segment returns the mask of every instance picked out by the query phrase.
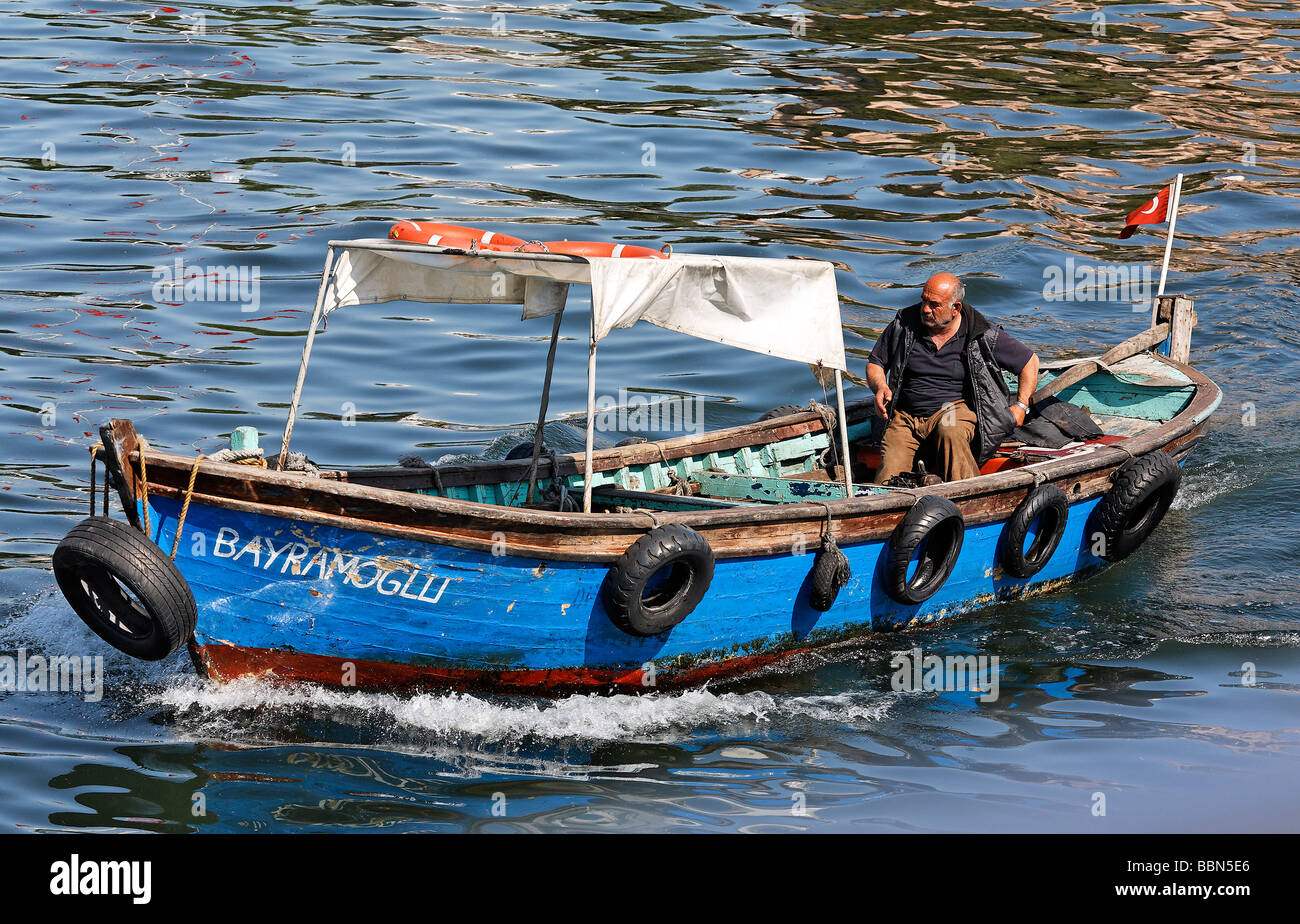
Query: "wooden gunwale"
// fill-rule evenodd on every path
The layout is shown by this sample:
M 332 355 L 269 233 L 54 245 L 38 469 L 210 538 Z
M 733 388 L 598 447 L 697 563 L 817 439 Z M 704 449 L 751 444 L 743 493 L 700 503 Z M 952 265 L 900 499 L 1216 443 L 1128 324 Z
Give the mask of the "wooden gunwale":
M 1171 420 L 1137 436 L 1084 453 L 928 488 L 809 503 L 680 512 L 568 513 L 484 504 L 206 460 L 200 465 L 192 503 L 481 551 L 500 550 L 502 535 L 507 554 L 558 561 L 610 562 L 657 523 L 680 522 L 701 532 L 721 559 L 788 553 L 797 535 L 810 542 L 820 535 L 830 513 L 837 542 L 879 541 L 886 538 L 919 494 L 937 494 L 957 502 L 969 525 L 995 522 L 1008 516 L 1037 480 L 1059 485 L 1075 503 L 1096 497 L 1108 490 L 1111 474 L 1131 456 L 1158 450 L 1177 452 L 1199 439 L 1209 413 L 1222 397 L 1217 385 L 1191 367 L 1162 356 L 1158 359 L 1188 376 L 1197 390 L 1187 406 Z M 660 446 L 670 459 L 794 436 L 822 428 L 820 417 L 811 412 L 703 434 L 593 452 L 596 471 L 661 461 Z M 150 494 L 181 498 L 194 458 L 146 449 Z M 134 497 L 140 490 L 139 454 L 127 421 L 113 422 Z M 445 485 L 450 471 L 469 470 L 480 484 L 500 468 L 512 475 L 529 461 L 504 464 L 451 466 L 439 470 Z M 584 456 L 578 453 L 560 458 L 560 473 L 581 472 Z M 550 477 L 549 462 L 539 465 L 539 477 Z

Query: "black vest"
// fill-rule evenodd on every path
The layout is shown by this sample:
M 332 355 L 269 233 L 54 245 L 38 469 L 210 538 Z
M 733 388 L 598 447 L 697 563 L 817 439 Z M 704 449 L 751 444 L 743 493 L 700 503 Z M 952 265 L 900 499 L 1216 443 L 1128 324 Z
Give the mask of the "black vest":
M 994 358 L 994 348 L 1002 327 L 993 325 L 981 314 L 968 305 L 963 305 L 963 310 L 969 312 L 968 333 L 964 356 L 965 374 L 965 396 L 977 418 L 976 432 L 971 450 L 978 464 L 982 464 L 994 455 L 1003 440 L 1015 427 L 1015 420 L 1009 411 L 1010 391 Z M 901 310 L 882 333 L 888 358 L 886 369 L 887 381 L 894 396 L 887 410 L 892 415 L 896 401 L 906 384 L 907 362 L 917 341 L 916 329 L 920 326 L 920 303 Z

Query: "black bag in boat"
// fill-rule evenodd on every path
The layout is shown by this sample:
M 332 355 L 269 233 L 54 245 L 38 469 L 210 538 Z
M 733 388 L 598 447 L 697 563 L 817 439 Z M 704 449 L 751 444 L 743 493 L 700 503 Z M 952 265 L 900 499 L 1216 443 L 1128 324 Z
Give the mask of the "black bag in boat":
M 1103 434 L 1089 414 L 1079 407 L 1054 397 L 1050 396 L 1033 405 L 1024 425 L 1016 428 L 1010 439 L 1031 445 L 1052 448 L 1060 448 L 1076 440 L 1097 439 Z

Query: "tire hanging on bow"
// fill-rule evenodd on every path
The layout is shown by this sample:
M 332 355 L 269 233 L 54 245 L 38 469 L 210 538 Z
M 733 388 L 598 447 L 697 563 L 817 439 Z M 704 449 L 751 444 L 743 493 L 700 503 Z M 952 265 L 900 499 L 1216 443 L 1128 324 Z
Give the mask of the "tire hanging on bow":
M 850 581 L 852 574 L 851 567 L 847 557 L 838 547 L 832 536 L 832 523 L 830 510 L 828 505 L 826 527 L 822 537 L 821 547 L 817 553 L 812 570 L 809 597 L 809 604 L 815 611 L 826 612 L 834 605 L 839 592 Z

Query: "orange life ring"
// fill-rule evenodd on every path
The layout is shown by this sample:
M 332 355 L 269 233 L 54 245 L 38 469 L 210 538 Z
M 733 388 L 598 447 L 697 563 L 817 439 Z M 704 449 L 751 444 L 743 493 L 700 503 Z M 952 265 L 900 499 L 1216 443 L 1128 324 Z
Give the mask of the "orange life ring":
M 432 222 L 403 221 L 393 225 L 388 236 L 392 239 L 408 242 L 431 244 L 435 246 L 469 250 L 472 244 L 477 243 L 478 250 L 511 251 L 525 243 L 521 239 L 475 228 Z
M 559 241 L 555 242 L 544 242 L 549 252 L 584 257 L 601 257 L 669 259 L 668 253 L 641 246 L 599 242 L 577 241 Z

